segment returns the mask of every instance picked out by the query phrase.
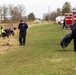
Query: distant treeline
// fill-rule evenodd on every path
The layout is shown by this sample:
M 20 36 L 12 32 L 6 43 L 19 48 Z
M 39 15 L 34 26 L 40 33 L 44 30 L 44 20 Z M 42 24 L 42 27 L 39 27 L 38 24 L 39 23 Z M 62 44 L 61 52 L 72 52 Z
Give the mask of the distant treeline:
M 71 13 L 72 11 L 76 11 L 76 7 L 74 7 L 72 8 L 71 4 L 69 2 L 65 2 L 62 7 L 58 8 L 55 11 L 51 11 L 53 7 L 50 7 L 50 9 L 48 8 L 48 13 L 46 13 L 43 15 L 43 19 L 49 21 L 49 20 L 55 20 L 55 19 L 57 16 L 64 16 L 65 13 Z M 49 11 L 50 10 L 50 11 Z
M 35 16 L 34 13 L 31 13 L 27 16 L 25 15 L 26 11 L 25 10 L 25 6 L 21 4 L 14 6 L 16 5 L 11 4 L 7 5 L 5 4 L 1 6 L 0 7 L 0 17 L 1 23 L 4 22 L 4 23 L 7 22 L 12 21 L 13 22 L 17 22 L 21 19 L 30 20 L 35 20 Z
M 34 12 L 30 12 L 26 17 L 26 13 L 25 6 L 21 4 L 14 6 L 16 5 L 11 4 L 7 5 L 5 4 L 1 6 L 0 7 L 0 18 L 1 22 L 7 22 L 12 21 L 13 22 L 17 22 L 21 19 L 25 19 L 27 21 L 35 21 L 33 20 L 38 19 L 37 17 L 36 19 Z M 58 16 L 62 16 L 61 15 L 63 16 L 65 13 L 69 13 L 73 11 L 71 10 L 76 10 L 75 6 L 73 9 L 71 6 L 69 2 L 65 2 L 62 7 L 61 9 L 61 7 L 56 9 L 55 11 L 49 11 L 52 10 L 53 7 L 48 8 L 48 13 L 43 13 L 43 18 L 41 19 L 47 21 L 56 20 L 54 19 Z M 51 8 L 51 9 L 50 10 L 50 8 Z M 39 20 L 40 20 L 40 19 L 39 18 Z

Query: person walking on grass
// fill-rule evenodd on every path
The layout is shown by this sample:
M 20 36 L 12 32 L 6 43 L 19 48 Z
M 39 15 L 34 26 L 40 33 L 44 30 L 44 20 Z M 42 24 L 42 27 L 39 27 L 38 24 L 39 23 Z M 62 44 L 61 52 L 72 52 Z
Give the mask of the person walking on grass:
M 65 19 L 64 17 L 63 28 L 64 30 L 64 26 L 67 30 L 66 22 L 65 24 Z
M 19 32 L 19 40 L 20 46 L 27 44 L 26 43 L 26 34 L 28 29 L 28 25 L 25 23 L 23 19 L 21 20 L 20 21 L 20 22 L 18 26 Z

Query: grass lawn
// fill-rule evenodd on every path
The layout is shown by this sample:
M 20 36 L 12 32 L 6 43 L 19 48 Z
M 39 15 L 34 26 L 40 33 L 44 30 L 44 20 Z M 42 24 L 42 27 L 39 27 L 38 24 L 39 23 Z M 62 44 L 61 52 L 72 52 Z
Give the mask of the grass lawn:
M 36 26 L 34 26 L 30 28 L 29 27 L 29 31 L 27 35 L 26 46 L 21 46 L 13 50 L 14 49 L 11 49 L 7 51 L 5 52 L 7 53 L 1 54 L 0 55 L 0 75 L 76 75 L 76 54 L 73 49 L 73 42 L 71 42 L 69 46 L 65 49 L 62 49 L 60 45 L 60 41 L 63 36 L 67 33 L 71 31 L 70 30 L 62 29 L 62 27 L 54 23 L 50 24 L 48 24 Z M 15 35 L 16 39 L 18 39 L 18 35 Z

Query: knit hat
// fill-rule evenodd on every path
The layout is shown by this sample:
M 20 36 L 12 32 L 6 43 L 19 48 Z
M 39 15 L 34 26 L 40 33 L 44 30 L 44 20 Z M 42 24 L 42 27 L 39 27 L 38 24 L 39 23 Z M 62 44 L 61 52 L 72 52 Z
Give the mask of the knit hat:
M 20 21 L 21 22 L 23 22 L 22 18 Z

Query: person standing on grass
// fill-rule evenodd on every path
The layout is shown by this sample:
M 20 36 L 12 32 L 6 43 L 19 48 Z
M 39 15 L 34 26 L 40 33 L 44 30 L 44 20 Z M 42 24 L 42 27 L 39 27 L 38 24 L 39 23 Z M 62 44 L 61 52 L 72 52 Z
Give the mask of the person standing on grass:
M 20 46 L 23 45 L 25 45 L 26 41 L 26 35 L 28 27 L 28 25 L 23 21 L 25 20 L 20 20 L 20 22 L 18 26 L 19 32 L 19 40 Z
M 64 30 L 64 26 L 67 30 L 66 22 L 65 24 L 65 19 L 64 17 L 63 28 Z

